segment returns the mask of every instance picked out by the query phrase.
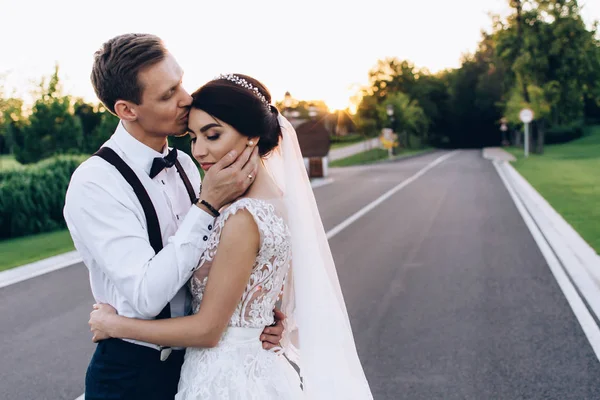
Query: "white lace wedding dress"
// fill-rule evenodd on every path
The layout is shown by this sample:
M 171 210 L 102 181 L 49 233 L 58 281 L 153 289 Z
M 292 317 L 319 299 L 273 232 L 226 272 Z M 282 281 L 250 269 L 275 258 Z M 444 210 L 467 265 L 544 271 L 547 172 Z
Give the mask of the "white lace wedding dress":
M 201 258 L 200 266 L 190 281 L 194 311 L 198 311 L 208 279 L 208 273 L 217 251 L 221 231 L 227 219 L 244 208 L 253 216 L 260 233 L 260 249 L 245 291 L 218 345 L 214 348 L 187 348 L 176 400 L 195 400 L 204 399 L 227 400 L 258 399 L 298 399 L 303 396 L 297 372 L 283 355 L 262 349 L 260 335 L 264 328 L 274 323 L 273 310 L 284 285 L 291 261 L 291 243 L 283 205 L 279 200 L 272 201 L 244 198 L 233 203 L 216 219 L 214 231 L 209 238 L 207 250 Z

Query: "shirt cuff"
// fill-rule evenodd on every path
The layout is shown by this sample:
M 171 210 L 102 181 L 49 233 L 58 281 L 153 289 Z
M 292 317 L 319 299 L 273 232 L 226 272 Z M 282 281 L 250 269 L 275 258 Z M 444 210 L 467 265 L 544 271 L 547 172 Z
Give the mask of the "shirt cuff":
M 214 217 L 205 211 L 194 205 L 193 205 L 188 212 L 182 223 L 175 234 L 174 239 L 179 245 L 186 244 L 191 244 L 198 248 L 204 249 L 214 226 L 215 217 Z

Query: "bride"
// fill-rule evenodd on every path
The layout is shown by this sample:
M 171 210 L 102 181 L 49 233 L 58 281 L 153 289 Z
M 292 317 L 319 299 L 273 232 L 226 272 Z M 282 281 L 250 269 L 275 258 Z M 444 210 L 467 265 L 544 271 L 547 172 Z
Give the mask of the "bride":
M 252 186 L 244 196 L 222 208 L 208 241 L 209 245 L 189 283 L 194 303 L 194 315 L 160 320 L 139 320 L 119 316 L 111 306 L 104 304 L 95 305 L 89 322 L 96 342 L 111 337 L 139 340 L 166 346 L 187 346 L 176 399 L 373 399 L 356 350 L 352 331 L 331 253 L 306 171 L 294 128 L 271 103 L 270 92 L 259 82 L 246 75 L 220 75 L 194 92 L 188 123 L 193 155 L 205 171 L 232 149 L 240 151 L 246 146 L 257 146 L 263 162 Z M 274 323 L 273 310 L 278 302 L 287 317 L 282 341 L 275 351 L 263 350 L 260 335 L 264 328 Z

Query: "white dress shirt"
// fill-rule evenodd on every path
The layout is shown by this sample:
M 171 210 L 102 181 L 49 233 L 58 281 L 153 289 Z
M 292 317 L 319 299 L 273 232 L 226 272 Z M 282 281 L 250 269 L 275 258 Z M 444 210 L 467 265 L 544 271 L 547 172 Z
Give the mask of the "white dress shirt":
M 157 213 L 162 235 L 163 249 L 156 255 L 149 241 L 146 219 L 141 205 L 132 188 L 117 170 L 109 163 L 97 156 L 91 157 L 79 166 L 72 176 L 66 196 L 64 216 L 75 245 L 89 271 L 91 289 L 96 302 L 111 304 L 122 316 L 152 320 L 170 301 L 172 317 L 186 315 L 189 304 L 189 296 L 186 284 L 198 264 L 214 222 L 214 217 L 192 204 L 184 184 L 175 167 L 166 168 L 151 180 L 149 174 L 153 159 L 167 155 L 169 149 L 165 148 L 162 154 L 141 143 L 127 132 L 120 122 L 113 135 L 104 145 L 114 150 L 136 174 L 147 191 Z M 179 150 L 178 159 L 189 178 L 193 188 L 198 193 L 200 186 L 200 173 L 189 156 Z M 157 345 L 131 341 L 158 349 Z

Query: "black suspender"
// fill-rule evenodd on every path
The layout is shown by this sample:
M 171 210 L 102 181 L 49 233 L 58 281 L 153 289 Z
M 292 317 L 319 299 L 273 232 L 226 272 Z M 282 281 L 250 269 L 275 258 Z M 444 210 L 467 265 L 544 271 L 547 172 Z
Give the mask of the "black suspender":
M 194 204 L 198 201 L 198 199 L 194 190 L 187 175 L 178 160 L 175 162 L 175 166 L 181 178 L 182 179 L 187 191 L 190 198 L 191 203 Z
M 94 155 L 102 158 L 114 166 L 131 186 L 142 206 L 147 223 L 149 240 L 151 245 L 157 254 L 163 248 L 162 237 L 160 226 L 157 214 L 148 193 L 135 173 L 123 160 L 115 151 L 108 147 L 101 147 Z M 193 204 L 198 200 L 187 175 L 178 160 L 176 161 L 175 165 L 178 172 L 182 179 L 192 203 Z M 170 309 L 170 304 L 167 304 L 157 317 L 157 319 L 170 318 L 171 314 Z
M 158 217 L 156 211 L 148 194 L 142 183 L 132 169 L 109 147 L 101 147 L 94 155 L 99 156 L 114 166 L 121 174 L 133 189 L 142 206 L 145 216 L 148 228 L 148 234 L 150 243 L 157 254 L 163 248 L 162 237 Z

